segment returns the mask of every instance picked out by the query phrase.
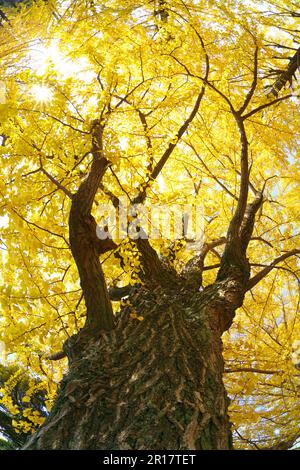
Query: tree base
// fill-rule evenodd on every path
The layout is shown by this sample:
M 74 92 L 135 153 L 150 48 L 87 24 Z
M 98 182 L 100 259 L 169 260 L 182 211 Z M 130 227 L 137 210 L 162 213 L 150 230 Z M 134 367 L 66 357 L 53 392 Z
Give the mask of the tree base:
M 230 449 L 232 445 L 229 419 L 227 415 L 228 401 L 222 380 L 223 366 L 221 333 L 212 323 L 212 308 L 205 294 L 158 288 L 153 291 L 140 289 L 135 293 L 119 315 L 117 326 L 112 332 L 102 333 L 96 338 L 87 330 L 83 330 L 67 342 L 66 348 L 71 368 L 61 384 L 56 402 L 47 421 L 26 445 L 25 449 L 46 449 L 167 450 Z M 141 321 L 131 316 L 134 311 L 144 317 Z

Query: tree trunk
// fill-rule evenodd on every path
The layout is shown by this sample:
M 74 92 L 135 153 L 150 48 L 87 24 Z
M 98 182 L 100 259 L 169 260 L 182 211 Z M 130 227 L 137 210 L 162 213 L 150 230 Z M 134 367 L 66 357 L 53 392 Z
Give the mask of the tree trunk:
M 232 445 L 229 419 L 227 414 L 228 400 L 222 379 L 223 367 L 221 334 L 231 320 L 234 312 L 225 312 L 226 298 L 222 303 L 216 285 L 208 287 L 202 292 L 195 293 L 177 285 L 168 288 L 157 287 L 150 291 L 140 286 L 135 289 L 119 314 L 114 330 L 92 336 L 91 330 L 83 330 L 66 343 L 65 350 L 69 358 L 70 368 L 60 387 L 55 406 L 45 424 L 28 442 L 25 449 L 146 449 L 150 450 L 191 449 L 230 449 Z M 145 318 L 139 320 L 134 314 Z

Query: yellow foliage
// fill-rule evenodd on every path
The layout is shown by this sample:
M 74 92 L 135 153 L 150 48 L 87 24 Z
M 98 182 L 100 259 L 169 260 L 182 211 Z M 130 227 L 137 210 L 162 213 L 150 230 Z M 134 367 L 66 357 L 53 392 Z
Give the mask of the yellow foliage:
M 64 341 L 83 326 L 85 314 L 77 272 L 68 244 L 68 219 L 70 200 L 47 176 L 43 169 L 68 191 L 74 192 L 88 172 L 91 161 L 91 122 L 100 116 L 105 120 L 104 149 L 111 165 L 104 177 L 104 186 L 118 197 L 134 196 L 150 174 L 150 168 L 170 145 L 177 146 L 161 173 L 161 179 L 149 183 L 148 203 L 165 205 L 203 203 L 206 242 L 225 236 L 235 206 L 239 183 L 240 149 L 239 132 L 229 108 L 228 99 L 235 109 L 242 105 L 253 81 L 254 51 L 258 46 L 258 83 L 247 112 L 269 103 L 264 87 L 269 82 L 260 78 L 267 69 L 282 66 L 267 43 L 278 42 L 292 48 L 292 38 L 278 29 L 285 26 L 284 16 L 264 15 L 261 2 L 194 0 L 171 3 L 168 25 L 163 26 L 154 18 L 152 1 L 106 0 L 89 7 L 83 2 L 63 2 L 37 2 L 8 12 L 11 24 L 0 29 L 1 82 L 5 83 L 5 102 L 0 101 L 0 134 L 8 138 L 0 147 L 0 213 L 2 268 L 0 339 L 5 343 L 8 360 L 29 369 L 32 376 L 38 376 L 48 391 L 47 404 L 51 405 L 65 365 L 50 363 L 46 356 L 60 350 Z M 299 373 L 295 367 L 300 336 L 299 307 L 299 263 L 295 256 L 287 260 L 247 295 L 244 306 L 238 311 L 233 326 L 224 336 L 225 382 L 232 401 L 230 410 L 238 446 L 266 445 L 295 434 L 300 423 L 299 398 Z M 299 142 L 299 100 L 295 96 L 265 108 L 246 119 L 251 168 L 250 199 L 266 182 L 264 206 L 259 215 L 248 253 L 254 275 L 281 253 L 293 249 L 299 241 L 299 181 L 297 161 Z M 113 256 L 103 256 L 103 265 L 108 285 L 136 283 L 140 265 L 132 241 L 120 240 L 118 251 L 123 258 L 124 270 Z M 210 61 L 209 80 L 219 91 L 207 85 L 198 114 L 179 141 L 178 130 L 191 111 L 204 80 L 206 53 Z M 43 421 L 36 411 L 25 409 L 23 423 L 15 422 L 17 429 L 29 430 Z M 176 249 L 174 265 L 179 270 L 194 253 L 184 243 Z M 14 416 L 19 412 L 8 397 L 14 378 L 1 390 L 1 401 Z M 162 257 L 170 254 L 170 240 L 152 242 Z M 222 247 L 218 247 L 207 256 L 206 266 L 218 265 Z M 267 1 L 271 9 L 292 7 L 293 1 Z M 216 268 L 204 271 L 204 287 L 215 280 Z M 95 203 L 110 203 L 107 194 L 99 189 Z M 24 401 L 29 403 L 34 387 L 28 391 Z M 142 321 L 143 317 L 134 311 L 130 317 Z M 287 20 L 292 30 L 296 19 Z M 290 92 L 284 89 L 281 96 L 285 98 Z

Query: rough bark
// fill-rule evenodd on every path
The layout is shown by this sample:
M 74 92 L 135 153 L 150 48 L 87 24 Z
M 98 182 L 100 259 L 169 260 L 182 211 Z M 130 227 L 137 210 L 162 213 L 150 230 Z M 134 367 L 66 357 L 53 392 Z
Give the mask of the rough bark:
M 92 151 L 93 159 L 90 171 L 87 177 L 81 184 L 77 192 L 72 197 L 72 202 L 69 220 L 69 235 L 71 250 L 78 269 L 82 289 L 87 309 L 87 318 L 85 328 L 95 331 L 106 330 L 112 329 L 114 324 L 113 313 L 105 280 L 99 259 L 100 254 L 112 249 L 116 246 L 111 239 L 101 240 L 97 237 L 95 220 L 91 213 L 94 199 L 105 172 L 110 162 L 104 156 L 102 139 L 104 127 L 99 120 L 95 120 L 92 124 L 91 128 L 92 144 Z
M 202 293 L 187 291 L 179 283 L 167 288 L 158 287 L 151 291 L 138 286 L 120 313 L 114 330 L 93 336 L 84 330 L 78 335 L 71 338 L 64 347 L 69 358 L 70 368 L 60 387 L 56 403 L 45 425 L 28 442 L 25 449 L 230 449 L 232 445 L 229 419 L 227 414 L 228 400 L 222 379 L 223 367 L 221 333 L 230 325 L 234 312 L 232 308 L 233 302 L 241 303 L 243 296 L 240 291 L 233 295 L 232 284 L 220 283 L 206 288 Z M 145 318 L 141 321 L 131 317 L 132 312 L 137 312 Z

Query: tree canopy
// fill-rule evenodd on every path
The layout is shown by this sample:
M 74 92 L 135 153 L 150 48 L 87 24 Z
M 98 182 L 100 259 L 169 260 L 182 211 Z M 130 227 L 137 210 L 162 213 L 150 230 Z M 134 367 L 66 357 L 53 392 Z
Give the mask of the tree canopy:
M 91 168 L 95 124 L 103 127 L 103 150 L 110 163 L 95 197 L 94 210 L 96 221 L 100 222 L 97 206 L 104 203 L 113 206 L 119 199 L 151 205 L 196 204 L 202 207 L 204 224 L 203 288 L 214 281 L 226 239 L 228 226 L 244 192 L 244 203 L 260 204 L 248 251 L 251 274 L 244 306 L 240 308 L 230 329 L 224 334 L 225 382 L 231 401 L 230 412 L 236 448 L 271 448 L 292 446 L 300 435 L 299 387 L 300 339 L 299 304 L 299 125 L 299 92 L 293 76 L 299 64 L 299 13 L 293 0 L 274 0 L 257 2 L 233 0 L 141 1 L 129 0 L 81 1 L 24 2 L 14 8 L 4 7 L 0 33 L 0 154 L 0 214 L 2 269 L 0 338 L 5 346 L 5 360 L 27 370 L 47 391 L 46 404 L 50 407 L 59 381 L 66 368 L 65 359 L 53 363 L 48 357 L 61 350 L 64 341 L 84 325 L 86 311 L 68 239 L 68 219 L 72 197 Z M 114 238 L 115 248 L 100 258 L 109 288 L 137 283 L 140 262 L 135 245 L 129 238 Z M 174 268 L 179 272 L 196 253 L 184 238 L 175 241 L 160 237 L 150 242 L 162 259 L 172 254 Z M 11 402 L 9 384 L 0 390 L 1 403 L 14 415 L 25 412 Z M 132 312 L 133 321 L 144 321 Z M 120 305 L 116 300 L 114 307 L 116 316 Z

